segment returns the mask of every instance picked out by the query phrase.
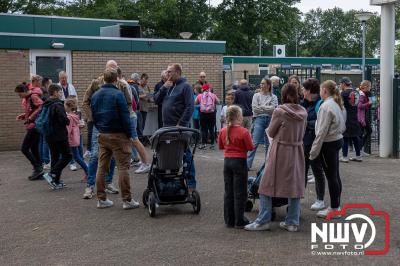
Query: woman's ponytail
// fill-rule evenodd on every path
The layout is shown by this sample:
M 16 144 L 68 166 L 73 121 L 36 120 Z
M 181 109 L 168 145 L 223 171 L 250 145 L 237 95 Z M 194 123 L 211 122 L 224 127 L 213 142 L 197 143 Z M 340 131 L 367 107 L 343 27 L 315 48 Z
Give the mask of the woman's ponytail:
M 344 108 L 343 101 L 336 83 L 332 80 L 328 80 L 324 82 L 323 82 L 321 86 L 322 87 L 326 89 L 330 97 L 331 96 L 332 96 L 334 100 L 339 106 L 343 111 Z

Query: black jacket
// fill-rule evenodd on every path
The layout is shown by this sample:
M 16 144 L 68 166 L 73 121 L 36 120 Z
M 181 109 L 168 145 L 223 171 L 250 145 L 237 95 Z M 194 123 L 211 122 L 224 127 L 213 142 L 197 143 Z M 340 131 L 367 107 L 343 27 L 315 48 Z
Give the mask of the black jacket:
M 305 99 L 304 98 L 301 105 L 307 110 L 308 117 L 307 115 L 307 124 L 304 137 L 303 140 L 305 146 L 312 145 L 313 142 L 316 136 L 315 133 L 315 125 L 317 118 L 316 106 L 318 102 L 320 99 L 320 97 L 318 97 L 317 101 L 313 101 L 311 102 Z
M 53 133 L 46 137 L 46 141 L 50 142 L 68 141 L 68 136 L 67 125 L 69 125 L 69 120 L 66 113 L 63 103 L 60 99 L 49 98 L 43 105 L 43 107 L 48 106 L 49 110 L 49 123 L 52 129 Z
M 155 102 L 157 105 L 162 104 L 162 112 L 163 126 L 179 126 L 188 127 L 194 109 L 193 90 L 191 86 L 187 83 L 185 78 L 180 78 L 173 87 L 169 89 L 163 86 L 160 89 L 154 96 Z
M 253 93 L 248 86 L 240 86 L 238 90 L 236 91 L 235 92 L 235 96 L 234 103 L 242 108 L 243 116 L 246 117 L 251 116 L 253 115 L 252 108 L 252 103 Z

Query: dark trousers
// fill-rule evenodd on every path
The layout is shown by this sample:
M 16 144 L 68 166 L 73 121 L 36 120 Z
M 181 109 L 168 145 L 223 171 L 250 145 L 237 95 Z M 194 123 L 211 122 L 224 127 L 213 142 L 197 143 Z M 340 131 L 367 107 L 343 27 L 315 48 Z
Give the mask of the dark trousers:
M 92 121 L 88 121 L 90 122 L 87 122 L 87 150 L 90 151 L 91 151 L 92 145 L 92 139 L 93 129 L 94 123 Z
M 321 153 L 320 153 L 322 165 L 327 179 L 330 196 L 331 202 L 331 208 L 338 208 L 340 205 L 340 200 L 342 189 L 342 185 L 340 176 L 339 171 L 339 151 L 343 144 L 343 139 L 331 142 L 324 142 L 322 146 Z
M 325 186 L 325 179 L 323 171 L 323 168 L 321 160 L 321 155 L 320 155 L 312 161 L 309 159 L 312 146 L 313 145 L 305 145 L 304 147 L 305 161 L 305 182 L 307 187 L 307 179 L 309 167 L 311 166 L 312 171 L 315 178 L 315 186 L 317 198 L 319 200 L 324 200 Z
M 224 182 L 225 186 L 224 203 L 224 216 L 225 224 L 229 226 L 241 226 L 245 225 L 244 216 L 245 207 L 245 203 L 247 199 L 247 181 L 248 177 L 247 166 L 247 162 L 245 158 L 224 158 Z
M 140 111 L 138 111 L 136 112 L 137 118 L 137 126 L 136 128 L 139 139 L 140 138 L 143 136 L 142 123 L 143 123 L 142 119 L 142 115 Z
M 41 162 L 39 150 L 40 136 L 40 134 L 37 129 L 33 128 L 34 129 L 28 129 L 23 140 L 22 146 L 21 147 L 21 151 L 30 162 L 34 168 L 42 167 L 41 166 Z
M 365 126 L 361 126 L 362 133 L 361 140 L 360 150 L 364 148 L 364 152 L 365 150 L 365 144 L 369 142 L 371 137 L 372 131 L 371 123 L 367 120 Z
M 51 159 L 51 169 L 50 173 L 54 176 L 54 179 L 55 183 L 58 183 L 60 179 L 61 174 L 63 170 L 68 164 L 71 161 L 72 157 L 71 150 L 69 146 L 68 140 L 64 140 L 66 141 L 48 141 L 49 149 L 50 147 Z
M 158 105 L 158 127 L 159 129 L 163 127 L 162 112 L 162 105 Z
M 147 116 L 147 112 L 140 111 L 141 115 L 141 128 L 142 134 L 143 134 L 145 127 Z
M 348 155 L 349 142 L 350 143 L 352 143 L 356 152 L 356 156 L 360 156 L 360 144 L 359 137 L 344 137 L 343 140 L 343 148 L 342 146 L 343 157 L 347 157 Z
M 200 123 L 202 135 L 202 144 L 206 144 L 208 139 L 209 137 L 212 145 L 215 141 L 215 124 L 216 122 L 215 113 L 200 113 Z
M 193 119 L 193 125 L 194 129 L 200 130 L 200 120 L 198 119 Z

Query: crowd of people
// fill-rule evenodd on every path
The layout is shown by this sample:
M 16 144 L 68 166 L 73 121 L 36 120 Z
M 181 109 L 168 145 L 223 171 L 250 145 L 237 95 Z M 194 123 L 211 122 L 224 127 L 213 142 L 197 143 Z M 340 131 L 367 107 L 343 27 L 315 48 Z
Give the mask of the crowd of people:
M 251 89 L 247 80 L 241 80 L 236 88 L 226 93 L 225 104 L 220 112 L 221 128 L 218 136 L 216 132 L 217 105 L 222 102 L 214 92 L 212 85 L 206 79 L 206 72 L 201 72 L 197 81 L 191 86 L 183 76 L 181 64 L 171 64 L 161 74 L 161 78 L 152 92 L 148 84 L 149 75 L 134 73 L 127 80 L 115 60 L 109 60 L 97 79 L 92 80 L 85 92 L 80 110 L 77 92 L 64 71 L 59 73 L 59 83 L 53 84 L 50 79 L 34 75 L 28 83 L 19 84 L 14 90 L 21 97 L 24 113 L 16 118 L 24 122 L 26 131 L 21 150 L 34 168 L 29 180 L 45 179 L 53 190 L 62 189 L 66 186 L 61 177 L 63 169 L 69 165 L 71 170 L 77 170 L 76 163 L 83 169 L 84 175 L 82 181 L 86 183 L 83 199 L 90 199 L 97 195 L 97 208 L 108 208 L 114 204 L 106 195 L 121 193 L 124 209 L 138 208 L 140 204 L 131 197 L 129 168 L 133 165 L 137 174 L 148 173 L 152 160 L 144 148 L 150 141 L 144 134 L 148 111 L 157 111 L 158 128 L 169 126 L 193 127 L 201 131 L 201 149 L 214 149 L 216 140 L 220 149 L 224 150 L 224 223 L 229 227 L 243 228 L 250 231 L 269 230 L 274 198 L 288 198 L 288 214 L 279 226 L 291 232 L 299 230 L 300 202 L 308 182 L 315 182 L 316 199 L 310 208 L 317 212 L 317 217 L 326 217 L 331 210 L 339 210 L 342 188 L 338 162 L 361 161 L 366 152 L 362 150 L 371 133 L 371 126 L 367 113 L 372 103 L 368 97 L 371 86 L 370 81 L 363 81 L 358 89 L 353 88 L 351 80 L 345 77 L 340 80 L 340 86 L 329 80 L 320 84 L 317 79 L 310 78 L 301 83 L 297 76 L 289 77 L 288 83 L 279 89 L 280 77 L 263 78 L 256 92 Z M 248 173 L 252 168 L 259 145 L 264 145 L 266 166 L 259 187 L 260 206 L 258 217 L 251 223 L 244 214 L 247 191 Z M 193 162 L 188 179 L 189 195 L 196 187 L 195 166 Z M 330 205 L 324 206 L 325 177 L 329 187 Z M 348 158 L 348 147 L 353 145 L 357 155 L 353 158 Z M 118 189 L 113 184 L 114 168 L 118 168 Z M 83 147 L 83 129 L 87 127 L 87 151 Z M 188 148 L 183 159 L 188 162 L 192 160 L 192 154 Z M 313 181 L 308 177 L 311 166 Z M 339 159 L 339 153 L 342 148 L 343 157 Z

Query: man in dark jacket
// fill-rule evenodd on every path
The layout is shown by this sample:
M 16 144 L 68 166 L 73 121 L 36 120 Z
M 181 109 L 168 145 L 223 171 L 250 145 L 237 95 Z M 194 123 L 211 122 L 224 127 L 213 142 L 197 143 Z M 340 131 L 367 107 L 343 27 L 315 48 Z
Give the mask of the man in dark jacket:
M 157 93 L 154 94 L 155 104 L 162 104 L 162 111 L 163 125 L 164 127 L 173 126 L 189 127 L 191 117 L 194 110 L 193 89 L 186 81 L 186 79 L 181 77 L 182 72 L 182 68 L 180 64 L 173 64 L 168 66 L 167 73 L 167 80 Z M 195 171 L 194 162 L 192 162 L 192 155 L 189 149 L 185 152 L 184 161 L 191 164 L 190 177 L 188 180 L 188 186 L 190 191 L 193 191 L 196 187 Z
M 251 91 L 247 80 L 243 79 L 240 83 L 239 89 L 235 92 L 235 95 L 234 104 L 240 106 L 242 110 L 243 116 L 243 127 L 247 128 L 250 132 L 251 128 L 253 114 L 252 109 L 252 104 L 253 92 Z
M 163 70 L 161 73 L 161 79 L 155 86 L 154 90 L 154 94 L 156 94 L 161 88 L 167 80 L 166 71 L 167 70 Z M 163 127 L 162 114 L 162 103 L 161 103 L 157 105 L 158 109 L 158 128 L 159 128 Z
M 114 156 L 118 167 L 119 181 L 123 203 L 123 209 L 131 209 L 139 207 L 139 203 L 132 199 L 130 184 L 130 179 L 129 172 L 131 153 L 131 144 L 133 143 L 131 125 L 130 113 L 126 99 L 124 95 L 116 86 L 118 79 L 117 69 L 113 68 L 107 68 L 104 73 L 104 83 L 98 91 L 93 94 L 91 101 L 91 106 L 92 116 L 95 128 L 99 131 L 98 141 L 99 147 L 99 160 L 96 181 L 98 202 L 97 205 L 98 208 L 105 208 L 113 206 L 113 202 L 107 199 L 105 177 L 109 170 L 112 157 Z
M 48 107 L 48 115 L 49 127 L 51 131 L 47 133 L 46 138 L 50 151 L 51 157 L 51 170 L 43 176 L 45 179 L 53 189 L 61 189 L 66 185 L 60 180 L 63 169 L 68 165 L 72 158 L 68 140 L 68 132 L 66 126 L 69 125 L 69 120 L 66 114 L 63 102 L 61 100 L 63 93 L 61 86 L 55 84 L 51 84 L 48 89 L 50 97 L 43 105 L 43 112 Z

